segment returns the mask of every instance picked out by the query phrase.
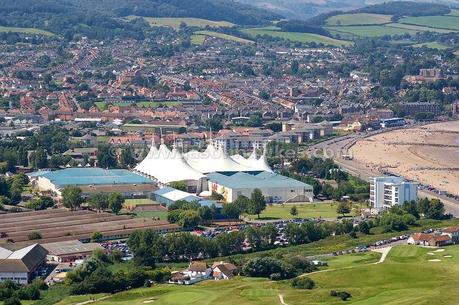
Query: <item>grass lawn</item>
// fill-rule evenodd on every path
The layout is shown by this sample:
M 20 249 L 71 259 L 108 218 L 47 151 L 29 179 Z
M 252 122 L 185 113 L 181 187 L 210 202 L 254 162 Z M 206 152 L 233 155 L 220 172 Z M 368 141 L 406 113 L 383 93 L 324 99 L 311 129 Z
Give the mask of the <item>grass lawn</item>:
M 392 249 L 384 263 L 375 265 L 363 266 L 355 268 L 338 270 L 313 274 L 309 276 L 316 282 L 317 288 L 303 293 L 304 298 L 308 300 L 308 304 L 342 304 L 342 301 L 329 296 L 330 290 L 345 290 L 352 294 L 351 304 L 367 305 L 386 304 L 457 304 L 455 290 L 459 285 L 459 246 L 446 247 L 444 252 L 434 252 L 437 250 L 410 246 L 397 246 Z M 293 304 L 296 296 L 287 294 L 284 297 L 286 303 Z M 447 258 L 444 256 L 452 256 Z
M 326 24 L 332 26 L 340 26 L 355 25 L 359 25 L 382 24 L 391 22 L 391 15 L 374 14 L 362 13 L 356 13 L 354 14 L 346 14 L 336 15 L 331 17 L 326 20 Z
M 260 219 L 266 220 L 273 219 L 282 219 L 305 218 L 335 218 L 342 215 L 336 213 L 338 203 L 306 203 L 302 204 L 269 205 L 260 215 Z M 294 217 L 290 215 L 290 211 L 293 206 L 297 207 L 298 215 Z M 249 218 L 253 219 L 257 219 L 257 215 L 249 215 Z M 353 216 L 353 213 L 349 214 Z
M 326 45 L 335 46 L 349 46 L 353 43 L 349 41 L 335 39 L 328 37 L 316 34 L 307 33 L 285 32 L 280 31 L 280 29 L 276 27 L 270 26 L 271 27 L 251 28 L 243 29 L 242 31 L 254 37 L 258 35 L 267 35 L 284 39 L 294 42 L 306 43 L 310 43 L 312 42 L 317 43 L 321 43 Z
M 48 36 L 51 37 L 56 35 L 52 33 L 51 32 L 39 29 L 31 28 L 12 27 L 8 27 L 0 26 L 0 32 L 12 32 L 25 34 L 38 35 Z
M 401 305 L 414 304 L 450 305 L 457 304 L 457 287 L 459 287 L 459 246 L 446 247 L 443 251 L 412 246 L 395 246 L 391 251 L 385 261 L 380 264 L 372 264 L 379 259 L 378 253 L 351 254 L 330 259 L 329 262 L 331 270 L 308 275 L 316 282 L 316 288 L 309 290 L 293 289 L 288 281 L 276 282 L 262 279 L 239 277 L 226 281 L 207 281 L 189 286 L 168 285 L 163 284 L 148 288 L 141 288 L 112 295 L 94 295 L 96 305 L 138 305 L 152 303 L 156 305 L 208 305 L 217 303 L 223 305 L 280 305 L 279 294 L 283 296 L 285 303 L 291 305 L 316 304 L 345 304 L 340 299 L 330 296 L 330 290 L 347 291 L 351 293 L 352 299 L 345 303 L 363 305 L 379 305 L 384 304 Z M 71 296 L 57 303 L 59 305 L 73 305 L 89 299 L 89 296 Z
M 141 212 L 135 213 L 135 217 L 142 218 L 150 218 L 159 217 L 160 220 L 167 220 L 167 216 L 168 212 L 166 211 L 145 211 Z
M 414 34 L 420 31 L 409 29 L 397 28 L 380 25 L 369 25 L 367 26 L 329 26 L 325 29 L 335 32 L 350 34 L 357 36 L 366 37 L 375 37 L 389 35 L 393 35 Z
M 429 42 L 427 43 L 422 43 L 411 45 L 414 47 L 426 47 L 431 49 L 435 49 L 442 50 L 449 49 L 450 47 L 446 45 L 438 43 L 439 42 Z
M 253 43 L 253 41 L 245 39 L 231 35 L 226 34 L 213 31 L 209 31 L 205 30 L 206 31 L 199 31 L 195 32 L 195 35 L 202 35 L 206 36 L 219 38 L 222 39 L 239 43 L 247 44 L 248 43 Z
M 425 26 L 433 28 L 448 29 L 455 30 L 459 30 L 459 16 L 422 16 L 420 17 L 407 17 L 400 19 L 400 23 L 412 24 L 417 25 Z
M 197 27 L 204 27 L 208 26 L 213 27 L 231 27 L 235 26 L 234 24 L 226 21 L 213 21 L 204 19 L 196 18 L 162 18 L 146 17 L 142 17 L 152 26 L 164 26 L 171 27 L 175 29 L 179 28 L 182 22 L 188 26 Z M 128 16 L 126 19 L 130 20 L 136 18 L 140 18 L 136 16 Z

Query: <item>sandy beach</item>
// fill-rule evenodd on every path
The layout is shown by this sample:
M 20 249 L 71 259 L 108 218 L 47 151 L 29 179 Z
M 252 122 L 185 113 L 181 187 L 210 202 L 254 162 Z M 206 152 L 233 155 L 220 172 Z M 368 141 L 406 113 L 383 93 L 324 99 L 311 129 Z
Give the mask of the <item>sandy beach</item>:
M 459 195 L 459 121 L 433 124 L 409 129 L 398 130 L 373 136 L 358 141 L 350 150 L 355 160 L 369 168 L 377 168 L 380 172 L 387 171 L 401 175 L 409 179 L 444 190 L 453 194 Z

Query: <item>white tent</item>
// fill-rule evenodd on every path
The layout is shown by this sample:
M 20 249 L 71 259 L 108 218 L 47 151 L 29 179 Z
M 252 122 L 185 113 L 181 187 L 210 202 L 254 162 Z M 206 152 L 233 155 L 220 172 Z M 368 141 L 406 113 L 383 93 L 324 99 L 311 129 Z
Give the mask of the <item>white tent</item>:
M 136 167 L 136 170 L 144 174 L 155 178 L 162 183 L 166 184 L 174 181 L 193 180 L 199 180 L 205 178 L 203 174 L 195 170 L 188 165 L 183 158 L 183 156 L 175 149 L 171 151 L 163 144 L 161 144 L 158 150 L 153 146 L 146 158 Z
M 251 155 L 247 158 L 243 157 L 243 156 L 238 154 L 231 156 L 232 159 L 238 163 L 246 167 L 250 170 L 255 171 L 263 171 L 272 172 L 272 170 L 269 166 L 266 160 L 266 158 L 264 154 L 259 158 L 257 158 L 256 152 L 255 148 Z
M 201 153 L 197 151 L 191 151 L 185 154 L 184 158 L 191 167 L 198 171 L 202 173 L 220 172 L 243 171 L 247 171 L 251 169 L 237 162 L 226 154 L 222 149 L 218 149 L 211 145 L 209 145 L 205 151 Z

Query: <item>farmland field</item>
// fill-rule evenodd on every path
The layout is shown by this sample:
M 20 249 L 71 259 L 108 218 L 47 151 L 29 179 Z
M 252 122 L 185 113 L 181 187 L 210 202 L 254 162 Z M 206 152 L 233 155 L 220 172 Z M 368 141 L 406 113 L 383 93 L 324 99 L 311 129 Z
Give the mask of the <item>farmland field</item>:
M 448 29 L 455 30 L 459 30 L 459 17 L 455 16 L 424 16 L 420 17 L 407 17 L 400 19 L 400 23 L 410 24 L 424 26 L 434 28 Z
M 204 27 L 208 26 L 213 27 L 233 27 L 235 24 L 225 21 L 213 21 L 204 19 L 196 18 L 162 18 L 146 17 L 142 17 L 152 26 L 164 26 L 171 27 L 175 29 L 179 28 L 182 22 L 188 26 L 199 27 Z M 129 20 L 140 17 L 136 16 L 130 16 L 125 18 Z
M 39 29 L 31 28 L 9 27 L 0 26 L 0 32 L 10 32 L 26 34 L 35 35 L 41 35 L 51 37 L 51 36 L 55 36 L 54 34 L 48 31 L 43 30 Z
M 214 37 L 230 41 L 232 41 L 240 43 L 253 43 L 253 41 L 241 38 L 235 36 L 217 32 L 204 30 L 206 31 L 198 31 L 193 34 L 197 35 L 201 35 L 205 36 Z
M 326 24 L 330 26 L 337 26 L 358 25 L 368 25 L 383 24 L 391 22 L 391 17 L 393 17 L 389 15 L 375 14 L 359 13 L 354 14 L 345 14 L 333 16 L 326 20 Z
M 424 26 L 415 25 L 399 23 L 391 23 L 384 26 L 389 27 L 391 27 L 404 29 L 408 29 L 418 31 L 427 31 L 439 33 L 446 33 L 457 32 L 453 30 L 434 28 L 432 28 Z
M 338 32 L 363 37 L 375 37 L 389 35 L 393 35 L 414 34 L 420 31 L 408 29 L 389 27 L 381 25 L 369 25 L 367 26 L 342 26 L 326 27 L 327 30 L 334 32 Z
M 195 45 L 202 45 L 204 43 L 207 36 L 205 35 L 197 34 L 193 34 L 191 37 L 191 43 Z
M 280 29 L 275 27 L 263 27 L 261 28 L 250 28 L 242 30 L 244 32 L 252 36 L 262 35 L 266 35 L 270 36 L 284 39 L 289 40 L 293 42 L 308 43 L 321 43 L 326 45 L 335 46 L 349 46 L 353 43 L 349 41 L 335 39 L 328 37 L 316 34 L 307 33 L 285 32 L 280 31 Z
M 240 277 L 225 281 L 207 281 L 190 286 L 156 285 L 151 288 L 142 288 L 111 295 L 93 295 L 68 297 L 56 304 L 61 305 L 74 305 L 88 300 L 93 296 L 96 305 L 138 305 L 152 303 L 156 305 L 180 305 L 191 304 L 208 305 L 217 303 L 223 305 L 280 305 L 279 295 L 283 296 L 285 304 L 293 305 L 308 304 L 345 304 L 338 298 L 330 296 L 330 290 L 346 291 L 353 295 L 348 304 L 369 305 L 390 304 L 394 305 L 423 304 L 442 305 L 457 304 L 457 288 L 459 284 L 459 246 L 450 246 L 441 250 L 402 245 L 393 247 L 383 264 L 373 264 L 379 260 L 379 254 L 370 252 L 333 257 L 328 260 L 330 269 L 307 275 L 317 283 L 313 290 L 303 290 L 293 289 L 287 280 L 276 282 L 263 279 Z
M 426 47 L 428 48 L 442 50 L 450 48 L 449 46 L 435 42 L 428 42 L 426 43 L 421 43 L 413 45 L 411 46 L 414 47 Z

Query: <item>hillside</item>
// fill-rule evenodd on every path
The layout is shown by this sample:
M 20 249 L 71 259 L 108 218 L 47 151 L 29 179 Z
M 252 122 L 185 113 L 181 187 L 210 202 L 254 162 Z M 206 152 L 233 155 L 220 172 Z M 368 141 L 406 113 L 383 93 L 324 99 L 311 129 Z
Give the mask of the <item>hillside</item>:
M 0 26 L 31 28 L 35 28 L 61 35 L 81 34 L 94 38 L 102 38 L 117 36 L 140 38 L 144 24 L 134 21 L 127 23 L 119 19 L 131 15 L 146 17 L 189 17 L 200 18 L 217 21 L 225 21 L 242 25 L 260 25 L 281 18 L 281 16 L 271 12 L 248 5 L 236 3 L 231 0 L 23 0 L 19 1 L 13 0 L 3 0 L 0 12 Z
M 291 19 L 305 19 L 324 13 L 335 11 L 346 11 L 355 10 L 367 6 L 377 4 L 382 4 L 385 2 L 392 2 L 385 0 L 238 0 L 239 2 L 249 4 L 281 14 Z M 425 2 L 452 5 L 459 5 L 459 0 L 419 0 L 415 2 Z

